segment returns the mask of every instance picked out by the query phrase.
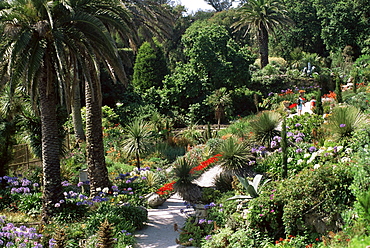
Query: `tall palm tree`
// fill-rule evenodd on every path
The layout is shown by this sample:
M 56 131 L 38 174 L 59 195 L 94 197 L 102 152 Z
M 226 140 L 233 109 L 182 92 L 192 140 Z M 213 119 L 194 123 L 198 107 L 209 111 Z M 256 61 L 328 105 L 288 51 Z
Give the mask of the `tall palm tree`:
M 97 194 L 97 189 L 109 186 L 109 181 L 107 169 L 105 163 L 101 118 L 102 114 L 101 109 L 102 104 L 100 79 L 98 62 L 102 62 L 108 70 L 113 78 L 117 75 L 119 80 L 124 83 L 127 81 L 115 42 L 110 34 L 118 34 L 122 41 L 126 41 L 125 46 L 134 45 L 139 42 L 137 31 L 140 29 L 143 36 L 151 39 L 151 35 L 155 34 L 161 36 L 168 35 L 172 21 L 171 16 L 167 12 L 162 10 L 159 5 L 152 2 L 137 0 L 130 1 L 108 0 L 74 0 L 72 5 L 76 15 L 85 16 L 91 21 L 79 26 L 79 30 L 89 43 L 82 46 L 78 50 L 82 51 L 86 54 L 81 61 L 77 58 L 73 60 L 78 62 L 84 73 L 82 79 L 85 83 L 86 115 L 86 143 L 88 171 L 90 183 L 90 194 L 93 196 Z M 150 30 L 148 33 L 142 30 Z M 99 30 L 95 29 L 99 26 Z
M 122 25 L 131 21 L 126 9 L 117 1 L 91 0 L 52 1 L 42 0 L 13 0 L 0 2 L 0 18 L 1 34 L 0 59 L 2 75 L 9 74 L 9 84 L 25 82 L 34 101 L 39 103 L 39 111 L 41 118 L 42 141 L 43 181 L 43 221 L 47 221 L 56 211 L 54 205 L 63 198 L 60 175 L 60 141 L 58 135 L 58 128 L 56 107 L 59 99 L 66 92 L 58 92 L 58 89 L 67 89 L 71 76 L 71 70 L 78 65 L 82 69 L 85 80 L 92 86 L 97 83 L 98 73 L 98 62 L 103 61 L 111 70 L 116 69 L 115 74 L 123 81 L 125 80 L 124 71 L 118 55 L 114 40 L 111 37 L 105 22 L 112 21 L 113 25 L 108 27 L 120 30 L 128 25 Z M 103 147 L 92 139 L 89 149 L 93 162 L 96 154 L 104 153 Z M 94 179 L 100 177 L 108 178 L 108 176 L 99 172 L 103 171 L 93 167 L 92 174 Z M 93 187 L 93 192 L 103 182 L 99 180 Z M 103 22 L 95 16 L 100 16 Z M 97 164 L 101 167 L 105 165 Z
M 269 54 L 268 51 L 268 47 L 269 35 L 272 34 L 273 35 L 276 29 L 284 27 L 288 25 L 292 25 L 293 21 L 286 15 L 287 12 L 282 4 L 277 0 L 248 0 L 238 11 L 240 19 L 232 25 L 237 31 L 247 28 L 245 35 L 251 30 L 256 34 L 257 40 L 259 46 L 259 50 L 261 62 L 261 68 L 265 67 L 269 62 L 268 58 Z
M 54 204 L 58 202 L 63 196 L 60 175 L 60 170 L 58 128 L 56 116 L 57 94 L 56 90 L 58 80 L 56 58 L 58 53 L 53 38 L 56 30 L 54 26 L 53 28 L 55 15 L 52 14 L 56 4 L 49 4 L 44 0 L 16 0 L 12 1 L 2 1 L 0 4 L 0 15 L 1 37 L 2 43 L 0 49 L 0 54 L 2 75 L 9 74 L 9 84 L 13 85 L 21 81 L 26 82 L 33 98 L 38 93 L 39 110 L 41 118 L 42 140 L 43 182 L 43 221 L 47 221 L 54 211 Z

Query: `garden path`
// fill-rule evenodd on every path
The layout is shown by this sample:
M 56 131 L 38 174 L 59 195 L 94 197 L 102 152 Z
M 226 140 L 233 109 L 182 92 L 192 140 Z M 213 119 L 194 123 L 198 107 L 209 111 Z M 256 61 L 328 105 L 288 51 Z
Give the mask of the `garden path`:
M 178 245 L 175 240 L 179 238 L 179 232 L 175 231 L 175 224 L 179 228 L 183 227 L 186 217 L 184 214 L 180 213 L 180 209 L 185 208 L 184 202 L 178 194 L 174 194 L 162 205 L 156 208 L 148 209 L 148 215 L 149 221 L 146 226 L 135 234 L 137 242 L 136 248 L 179 248 L 185 246 Z M 213 186 L 213 180 L 217 174 L 221 172 L 220 166 L 215 166 L 203 173 L 201 177 L 196 180 L 195 183 L 202 187 L 209 187 Z
M 162 205 L 156 208 L 148 209 L 148 215 L 149 221 L 143 229 L 138 231 L 135 235 L 137 242 L 136 248 L 179 248 L 183 246 L 177 244 L 175 240 L 179 238 L 179 232 L 175 231 L 175 224 L 180 228 L 184 225 L 186 219 L 185 215 L 180 213 L 180 209 L 184 208 L 184 202 L 181 197 L 176 194 L 174 194 Z

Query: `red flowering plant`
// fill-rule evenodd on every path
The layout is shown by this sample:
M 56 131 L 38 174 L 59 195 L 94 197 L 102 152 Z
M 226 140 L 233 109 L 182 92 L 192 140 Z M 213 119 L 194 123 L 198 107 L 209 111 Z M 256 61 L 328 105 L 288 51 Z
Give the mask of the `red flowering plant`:
M 222 156 L 221 154 L 217 154 L 212 157 L 202 162 L 197 166 L 194 167 L 189 170 L 189 174 L 194 174 L 205 169 L 210 165 L 218 161 L 220 159 L 218 158 Z M 157 194 L 163 196 L 167 196 L 171 194 L 174 190 L 174 185 L 176 182 L 177 181 L 172 181 L 172 182 L 164 184 L 163 186 L 156 191 Z
M 193 174 L 197 171 L 201 171 L 205 169 L 211 164 L 218 161 L 220 159 L 218 158 L 222 156 L 221 154 L 218 154 L 214 155 L 214 156 L 210 158 L 205 161 L 201 162 L 198 166 L 195 167 L 190 170 L 190 173 Z
M 167 195 L 171 194 L 174 189 L 173 190 L 173 185 L 177 182 L 173 181 L 172 182 L 164 184 L 161 188 L 158 189 L 156 193 L 159 195 L 163 196 L 167 196 Z

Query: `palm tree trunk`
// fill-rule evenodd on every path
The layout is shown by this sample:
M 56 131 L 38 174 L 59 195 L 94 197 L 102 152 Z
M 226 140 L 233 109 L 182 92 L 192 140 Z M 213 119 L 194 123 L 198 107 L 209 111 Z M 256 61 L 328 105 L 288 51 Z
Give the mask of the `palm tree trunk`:
M 86 142 L 87 160 L 88 172 L 90 183 L 90 195 L 95 196 L 99 193 L 97 189 L 99 188 L 102 189 L 110 186 L 108 175 L 108 173 L 105 162 L 105 158 L 103 141 L 102 126 L 102 116 L 100 90 L 101 92 L 100 85 L 97 81 L 99 80 L 95 78 L 91 80 L 91 84 L 86 80 L 85 87 L 86 109 Z
M 80 87 L 78 83 L 76 83 L 73 93 L 72 110 L 72 116 L 74 132 L 76 141 L 79 142 L 84 142 L 85 140 L 85 134 L 83 128 L 81 112 L 81 104 Z
M 269 61 L 268 56 L 269 58 L 268 45 L 268 33 L 265 27 L 263 26 L 262 26 L 258 33 L 258 39 L 260 47 L 259 48 L 261 63 L 260 62 L 261 68 L 264 68 L 267 64 L 268 66 Z
M 45 72 L 39 83 L 40 105 L 41 124 L 42 136 L 42 153 L 43 175 L 43 201 L 42 222 L 47 223 L 50 217 L 54 215 L 55 211 L 55 204 L 63 198 L 60 171 L 60 141 L 58 137 L 58 127 L 56 109 L 56 97 L 55 88 L 52 84 L 54 79 L 53 71 L 50 64 L 48 58 L 45 58 L 46 63 Z

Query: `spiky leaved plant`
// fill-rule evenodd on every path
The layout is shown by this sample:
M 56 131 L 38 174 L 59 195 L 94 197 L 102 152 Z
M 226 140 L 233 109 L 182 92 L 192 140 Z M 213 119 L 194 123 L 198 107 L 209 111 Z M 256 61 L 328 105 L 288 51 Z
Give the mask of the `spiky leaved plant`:
M 232 136 L 231 136 L 222 143 L 219 148 L 219 152 L 222 156 L 220 157 L 220 161 L 219 163 L 224 172 L 232 175 L 243 175 L 245 171 L 249 166 L 249 161 L 253 160 L 254 156 L 251 154 L 251 149 L 247 143 L 243 141 L 239 141 L 239 140 Z
M 361 110 L 353 106 L 347 105 L 349 106 L 343 106 L 335 107 L 328 121 L 328 128 L 332 133 L 337 135 L 341 138 L 349 137 L 352 133 L 354 131 L 362 125 L 365 121 L 365 117 L 361 111 Z
M 105 221 L 101 223 L 101 226 L 99 227 L 98 236 L 98 245 L 96 246 L 103 248 L 113 248 L 115 243 L 113 232 L 113 224 L 110 224 L 106 218 Z
M 189 161 L 184 157 L 180 157 L 174 162 L 175 166 L 174 170 L 173 170 L 177 179 L 174 185 L 174 191 L 180 195 L 184 200 L 190 203 L 198 203 L 201 198 L 201 191 L 199 186 L 193 183 L 197 176 L 193 172 L 192 174 L 193 162 Z
M 269 146 L 274 136 L 278 136 L 280 132 L 277 129 L 281 120 L 281 116 L 278 112 L 272 111 L 264 111 L 254 117 L 250 122 L 250 126 L 253 133 L 255 137 L 255 139 L 262 143 L 262 145 L 266 145 Z

